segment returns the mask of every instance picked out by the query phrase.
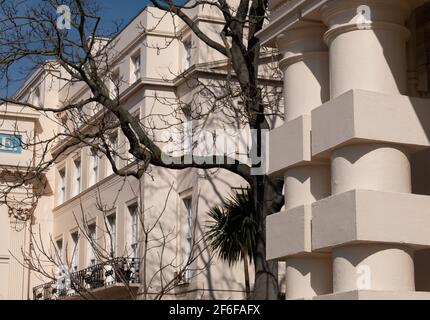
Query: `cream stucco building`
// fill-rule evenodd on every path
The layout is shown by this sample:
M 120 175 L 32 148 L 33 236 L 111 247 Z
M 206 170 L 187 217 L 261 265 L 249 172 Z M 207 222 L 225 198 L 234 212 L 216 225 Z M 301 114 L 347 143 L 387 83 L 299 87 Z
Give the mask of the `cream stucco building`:
M 284 75 L 286 111 L 286 124 L 271 132 L 269 174 L 284 177 L 286 209 L 267 218 L 267 258 L 286 262 L 286 298 L 294 299 L 429 299 L 430 234 L 429 123 L 430 109 L 429 93 L 430 1 L 408 0 L 271 0 L 270 5 L 270 24 L 258 34 L 265 45 L 279 48 L 282 54 L 280 66 Z
M 164 282 L 174 278 L 193 246 L 199 246 L 198 258 L 192 262 L 174 289 L 166 293 L 165 298 L 186 299 L 242 299 L 245 294 L 242 265 L 232 268 L 211 257 L 200 240 L 208 218 L 205 213 L 237 188 L 246 186 L 245 180 L 221 170 L 201 170 L 187 169 L 180 171 L 154 168 L 140 180 L 114 175 L 107 159 L 93 153 L 91 148 L 78 145 L 61 153 L 62 148 L 68 141 L 66 137 L 49 144 L 48 157 L 55 160 L 51 168 L 44 173 L 45 189 L 37 204 L 32 221 L 21 222 L 9 217 L 9 207 L 0 204 L 0 299 L 72 299 L 80 297 L 67 278 L 73 276 L 87 288 L 89 298 L 126 299 L 136 295 L 143 282 L 143 224 L 137 216 L 144 212 L 146 227 L 155 221 L 156 227 L 149 239 L 153 244 L 166 234 L 170 237 L 163 250 L 156 246 L 145 257 L 146 280 L 149 287 L 148 299 L 160 292 L 159 270 L 164 268 Z M 150 6 L 136 16 L 115 38 L 115 59 L 111 64 L 112 69 L 121 79 L 118 89 L 122 105 L 143 121 L 155 114 L 168 114 L 168 101 L 195 102 L 199 88 L 191 86 L 182 75 L 184 71 L 202 81 L 209 81 L 221 73 L 226 59 L 207 47 L 182 23 Z M 0 148 L 0 166 L 4 185 L 15 173 L 37 164 L 41 149 L 20 148 L 19 139 L 24 144 L 44 140 L 68 130 L 88 130 L 88 122 L 80 121 L 80 115 L 63 114 L 58 117 L 50 113 L 39 113 L 14 105 L 1 105 Z M 67 81 L 64 71 L 52 62 L 48 63 L 33 74 L 17 92 L 16 99 L 30 99 L 36 105 L 53 107 L 79 101 L 89 96 L 88 87 Z M 101 261 L 89 243 L 89 237 L 103 250 L 113 249 L 113 255 L 118 263 L 125 263 L 129 271 L 127 288 L 109 273 L 113 268 Z M 40 257 L 41 268 L 61 278 L 56 282 L 22 267 L 23 251 L 37 259 L 35 247 L 42 244 L 51 252 L 55 262 Z M 188 13 L 210 37 L 218 37 L 222 26 L 216 13 L 208 7 Z M 124 135 L 118 130 L 110 136 L 110 142 L 120 155 L 115 160 L 119 168 L 133 164 L 127 159 L 128 150 Z M 21 202 L 28 190 L 24 187 L 14 190 L 14 199 L 8 203 L 16 211 L 25 204 Z M 96 106 L 86 106 L 82 114 L 97 118 L 103 112 Z M 87 283 L 86 277 L 92 275 L 98 279 Z M 156 126 L 162 131 L 162 120 Z M 57 266 L 64 265 L 66 272 Z M 103 211 L 97 203 L 103 203 Z
M 270 132 L 269 161 L 268 174 L 285 180 L 285 210 L 267 217 L 267 258 L 285 263 L 286 299 L 430 299 L 430 103 L 430 0 L 271 0 L 270 5 L 270 21 L 258 35 L 264 46 L 277 48 L 282 56 L 279 65 L 284 77 L 285 122 Z M 235 187 L 246 186 L 244 181 L 223 171 L 205 172 L 197 170 L 173 171 L 155 168 L 140 181 L 113 176 L 106 158 L 95 156 L 89 148 L 76 147 L 56 160 L 51 169 L 45 173 L 48 185 L 36 208 L 33 221 L 24 223 L 9 219 L 7 206 L 0 206 L 0 298 L 21 299 L 50 299 L 59 293 L 58 283 L 42 284 L 47 281 L 19 265 L 20 249 L 35 246 L 29 235 L 29 228 L 46 243 L 51 243 L 76 274 L 90 266 L 100 265 L 78 228 L 84 207 L 89 232 L 102 247 L 113 243 L 101 236 L 108 228 L 114 235 L 115 257 L 127 259 L 132 272 L 131 288 L 136 293 L 142 279 L 134 264 L 142 255 L 136 236 L 142 234 L 135 219 L 136 204 L 142 202 L 150 220 L 166 210 L 162 223 L 175 226 L 177 234 L 166 257 L 180 265 L 184 249 L 189 248 L 187 228 L 190 218 L 202 227 L 206 218 L 195 216 L 216 204 Z M 172 18 L 165 17 L 159 22 L 160 12 L 149 7 L 131 21 L 118 36 L 116 45 L 117 59 L 112 67 L 123 80 L 119 90 L 123 104 L 139 118 L 165 110 L 159 98 L 189 100 L 197 93 L 178 74 L 187 70 L 207 82 L 223 73 L 225 59 L 210 49 L 177 20 L 177 28 L 182 34 L 182 41 L 173 40 L 166 50 L 158 50 L 156 45 L 174 39 Z M 0 149 L 0 166 L 5 180 L 11 172 L 34 162 L 38 152 L 20 149 L 14 141 L 18 135 L 21 140 L 44 139 L 65 126 L 75 127 L 77 119 L 59 118 L 9 105 L 1 107 L 0 145 L 9 147 Z M 240 298 L 244 296 L 242 269 L 228 268 L 219 261 L 211 261 L 208 268 L 180 286 L 168 296 L 175 298 Z M 17 94 L 18 98 L 30 97 L 38 103 L 57 106 L 86 97 L 89 93 L 78 83 L 73 84 L 55 77 L 60 70 L 50 63 L 29 78 Z M 211 37 L 218 37 L 222 27 L 213 11 L 207 8 L 203 11 L 196 10 L 192 16 Z M 120 283 L 108 286 L 100 286 L 91 292 L 101 298 L 127 298 L 128 294 Z M 119 131 L 111 140 L 126 155 L 127 149 L 124 138 Z M 73 287 L 61 288 L 64 297 L 74 298 Z M 60 141 L 49 150 L 54 158 L 64 142 Z M 107 206 L 103 213 L 97 208 L 98 198 Z M 207 256 L 202 255 L 194 269 L 207 262 Z M 122 157 L 117 164 L 121 167 L 130 164 Z M 19 207 L 20 193 L 16 190 L 16 202 Z M 152 275 L 158 266 L 149 266 Z M 139 32 L 139 26 L 144 26 L 146 31 Z

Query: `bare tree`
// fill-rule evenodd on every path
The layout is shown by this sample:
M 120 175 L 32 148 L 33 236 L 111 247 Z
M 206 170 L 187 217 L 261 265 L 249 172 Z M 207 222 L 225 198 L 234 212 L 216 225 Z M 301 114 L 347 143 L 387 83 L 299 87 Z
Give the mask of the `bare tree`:
M 2 195 L 5 203 L 12 203 L 12 190 L 31 184 L 29 208 L 23 219 L 27 219 L 31 214 L 36 198 L 44 192 L 44 185 L 36 182 L 42 180 L 43 173 L 74 147 L 90 146 L 94 152 L 107 158 L 115 174 L 139 179 L 146 174 L 150 174 L 149 167 L 153 166 L 177 170 L 192 168 L 205 170 L 224 169 L 242 177 L 249 185 L 252 190 L 258 227 L 257 242 L 253 255 L 255 266 L 255 286 L 253 299 L 278 299 L 277 262 L 266 262 L 265 245 L 265 216 L 279 211 L 283 204 L 282 188 L 284 182 L 252 170 L 262 165 L 251 160 L 253 154 L 264 158 L 264 132 L 271 128 L 271 119 L 278 117 L 282 108 L 279 88 L 281 84 L 276 62 L 277 52 L 264 52 L 256 35 L 262 28 L 267 16 L 267 1 L 255 0 L 241 0 L 236 2 L 196 0 L 179 5 L 170 0 L 150 0 L 153 6 L 164 12 L 160 20 L 170 18 L 174 27 L 174 37 L 164 41 L 164 45 L 147 43 L 146 45 L 161 51 L 175 41 L 182 41 L 183 35 L 176 25 L 179 19 L 200 40 L 223 57 L 219 62 L 218 77 L 203 77 L 209 66 L 200 66 L 175 77 L 184 80 L 183 85 L 193 89 L 193 98 L 187 100 L 154 94 L 154 100 L 166 106 L 164 113 L 138 117 L 122 103 L 123 79 L 116 74 L 113 67 L 118 58 L 116 30 L 109 33 L 100 27 L 99 2 L 87 0 L 44 1 L 32 6 L 27 0 L 19 2 L 5 0 L 0 2 L 0 76 L 7 81 L 19 61 L 30 60 L 32 68 L 43 68 L 45 75 L 70 85 L 83 85 L 91 93 L 78 101 L 66 98 L 60 106 L 40 105 L 28 98 L 6 96 L 1 98 L 5 105 L 25 107 L 56 119 L 64 129 L 44 139 L 24 143 L 24 148 L 34 148 L 37 161 L 20 170 L 20 176 L 9 179 L 2 189 Z M 179 128 L 182 139 L 178 145 L 183 145 L 186 134 L 183 124 L 191 120 L 196 131 L 219 126 L 227 126 L 254 131 L 245 155 L 240 158 L 227 153 L 193 152 L 199 147 L 192 141 L 191 155 L 180 149 L 167 152 L 161 147 L 169 141 L 160 133 Z M 214 8 L 223 19 L 219 39 L 215 39 L 204 32 L 190 15 L 193 10 L 206 7 Z M 70 30 L 58 29 L 56 9 L 60 5 L 68 5 L 71 10 Z M 127 152 L 122 152 L 112 147 L 110 137 L 118 127 L 127 140 Z M 126 166 L 120 167 L 116 161 L 118 157 L 130 163 Z M 214 121 L 214 113 L 224 120 L 220 122 Z M 59 140 L 64 142 L 56 149 Z

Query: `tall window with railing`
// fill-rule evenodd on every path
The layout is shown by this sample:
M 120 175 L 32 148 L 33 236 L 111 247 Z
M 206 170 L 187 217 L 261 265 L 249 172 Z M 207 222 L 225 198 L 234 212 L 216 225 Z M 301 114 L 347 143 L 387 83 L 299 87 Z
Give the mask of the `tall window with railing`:
M 70 236 L 71 242 L 71 261 L 70 265 L 71 267 L 71 271 L 74 272 L 78 270 L 79 249 L 79 235 L 78 231 L 74 231 L 76 232 L 72 232 Z
M 56 265 L 56 279 L 57 279 L 55 287 L 56 287 L 57 296 L 61 295 L 62 294 L 65 287 L 64 280 L 64 276 L 66 275 L 63 263 L 63 239 L 59 239 L 55 242 L 56 246 L 56 255 L 55 259 Z
M 130 254 L 130 258 L 137 258 L 138 233 L 138 219 L 137 215 L 138 213 L 138 209 L 137 204 L 133 204 L 128 207 L 129 217 L 129 232 Z
M 107 229 L 106 238 L 106 250 L 111 258 L 115 257 L 116 251 L 116 213 L 112 213 L 106 217 L 107 222 L 106 225 Z
M 87 252 L 87 265 L 90 266 L 94 266 L 96 262 L 95 250 L 96 242 L 96 224 L 94 223 L 89 225 L 88 226 L 88 233 Z
M 62 267 L 63 261 L 62 263 L 63 255 L 63 241 L 62 239 L 58 239 L 56 242 L 56 255 L 55 259 L 57 272 L 57 276 L 60 276 L 62 272 Z

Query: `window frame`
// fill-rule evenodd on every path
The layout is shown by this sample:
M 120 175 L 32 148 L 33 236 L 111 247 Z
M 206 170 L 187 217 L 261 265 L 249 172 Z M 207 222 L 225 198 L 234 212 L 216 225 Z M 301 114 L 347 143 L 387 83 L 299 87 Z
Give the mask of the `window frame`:
M 113 70 L 111 74 L 111 76 L 109 80 L 110 93 L 110 97 L 111 99 L 115 99 L 118 97 L 121 85 L 121 76 L 120 69 L 118 68 L 114 70 Z M 115 82 L 118 82 L 118 89 L 116 86 Z
M 118 161 L 119 157 L 118 153 L 119 145 L 119 136 L 118 132 L 113 132 L 109 137 L 109 142 L 111 150 L 111 155 L 116 166 L 117 168 L 118 166 Z M 106 157 L 106 172 L 107 176 L 113 174 L 112 166 L 108 159 Z M 115 138 L 115 143 L 112 143 L 113 139 L 114 136 Z
M 82 159 L 80 155 L 77 155 L 73 160 L 73 187 L 74 191 L 73 196 L 75 196 L 79 195 L 82 191 Z M 77 163 L 79 163 L 79 167 L 78 168 Z
M 57 189 L 58 187 L 57 193 L 58 191 L 57 200 L 57 205 L 60 205 L 66 202 L 66 191 L 67 185 L 66 178 L 67 170 L 66 172 L 66 167 L 65 165 L 61 167 L 60 167 L 57 172 L 58 172 L 58 178 L 59 176 L 58 184 Z
M 114 211 L 113 211 L 106 215 L 106 227 L 110 229 L 106 231 L 106 251 L 110 252 L 111 246 L 113 250 L 112 254 L 112 258 L 116 257 L 117 247 L 117 233 L 118 229 L 117 220 L 117 213 L 115 209 Z M 111 221 L 113 220 L 114 222 L 114 228 L 112 232 L 112 226 Z M 111 236 L 109 238 L 109 234 L 110 232 Z
M 138 81 L 142 78 L 142 70 L 141 72 L 142 66 L 142 62 L 141 53 L 139 49 L 138 51 L 131 55 L 130 58 L 130 66 L 131 64 L 130 73 L 130 79 L 131 84 L 133 84 Z
M 59 236 L 55 241 L 55 245 L 56 255 L 55 260 L 57 264 L 57 272 L 60 272 L 62 266 L 60 266 L 60 264 L 62 265 L 63 256 L 64 252 L 64 245 L 63 236 Z M 61 243 L 61 247 L 60 248 L 59 243 Z
M 88 181 L 90 188 L 98 183 L 99 175 L 100 164 L 100 160 L 99 156 L 95 153 L 91 152 L 90 158 L 89 175 L 89 179 Z
M 95 251 L 89 239 L 92 239 L 94 242 L 97 241 L 97 225 L 96 221 L 91 221 L 87 226 L 88 231 L 87 248 L 86 256 L 87 258 L 87 266 L 90 267 L 95 265 L 97 261 L 96 260 L 96 255 L 94 251 Z
M 184 52 L 183 63 L 183 66 L 184 70 L 182 71 L 185 71 L 191 67 L 192 63 L 192 42 L 190 38 L 189 38 L 183 41 Z
M 73 248 L 71 248 L 71 256 L 70 267 L 73 273 L 79 270 L 79 255 L 80 235 L 78 230 L 72 230 L 70 233 L 70 239 L 73 246 Z M 74 235 L 76 235 L 76 240 L 75 242 Z
M 32 104 L 36 106 L 42 106 L 41 99 L 41 91 L 40 84 L 39 84 L 35 86 L 32 93 Z
M 185 224 L 186 230 L 183 230 L 183 234 L 182 238 L 181 249 L 183 253 L 183 260 L 184 266 L 188 261 L 192 253 L 195 222 L 194 216 L 193 199 L 192 192 L 188 192 L 186 196 L 181 197 L 181 208 L 185 208 L 185 211 L 181 210 L 181 212 L 184 212 L 185 217 Z M 185 269 L 183 273 L 183 281 L 186 283 L 190 283 L 193 274 L 189 264 Z
M 139 235 L 138 228 L 138 205 L 137 201 L 132 201 L 127 204 L 128 220 L 127 226 L 128 230 L 127 229 L 127 234 L 129 234 L 129 238 L 130 258 L 138 258 L 138 233 Z M 129 209 L 134 208 L 134 215 L 132 215 L 132 211 Z M 133 232 L 133 228 L 134 230 L 134 235 Z

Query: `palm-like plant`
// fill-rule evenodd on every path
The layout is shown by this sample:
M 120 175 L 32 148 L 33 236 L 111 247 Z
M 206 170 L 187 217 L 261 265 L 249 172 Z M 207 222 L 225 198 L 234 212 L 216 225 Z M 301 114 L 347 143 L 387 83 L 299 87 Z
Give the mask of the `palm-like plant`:
M 216 206 L 210 209 L 208 215 L 214 220 L 209 222 L 206 234 L 212 248 L 218 255 L 222 259 L 226 261 L 231 265 L 238 263 L 239 261 L 243 261 L 244 267 L 246 294 L 247 299 L 250 299 L 250 287 L 248 263 L 252 261 L 252 253 L 256 243 L 257 224 L 255 220 L 255 211 L 251 191 L 248 189 L 244 189 L 232 195 L 228 199 L 224 200 L 222 206 Z

